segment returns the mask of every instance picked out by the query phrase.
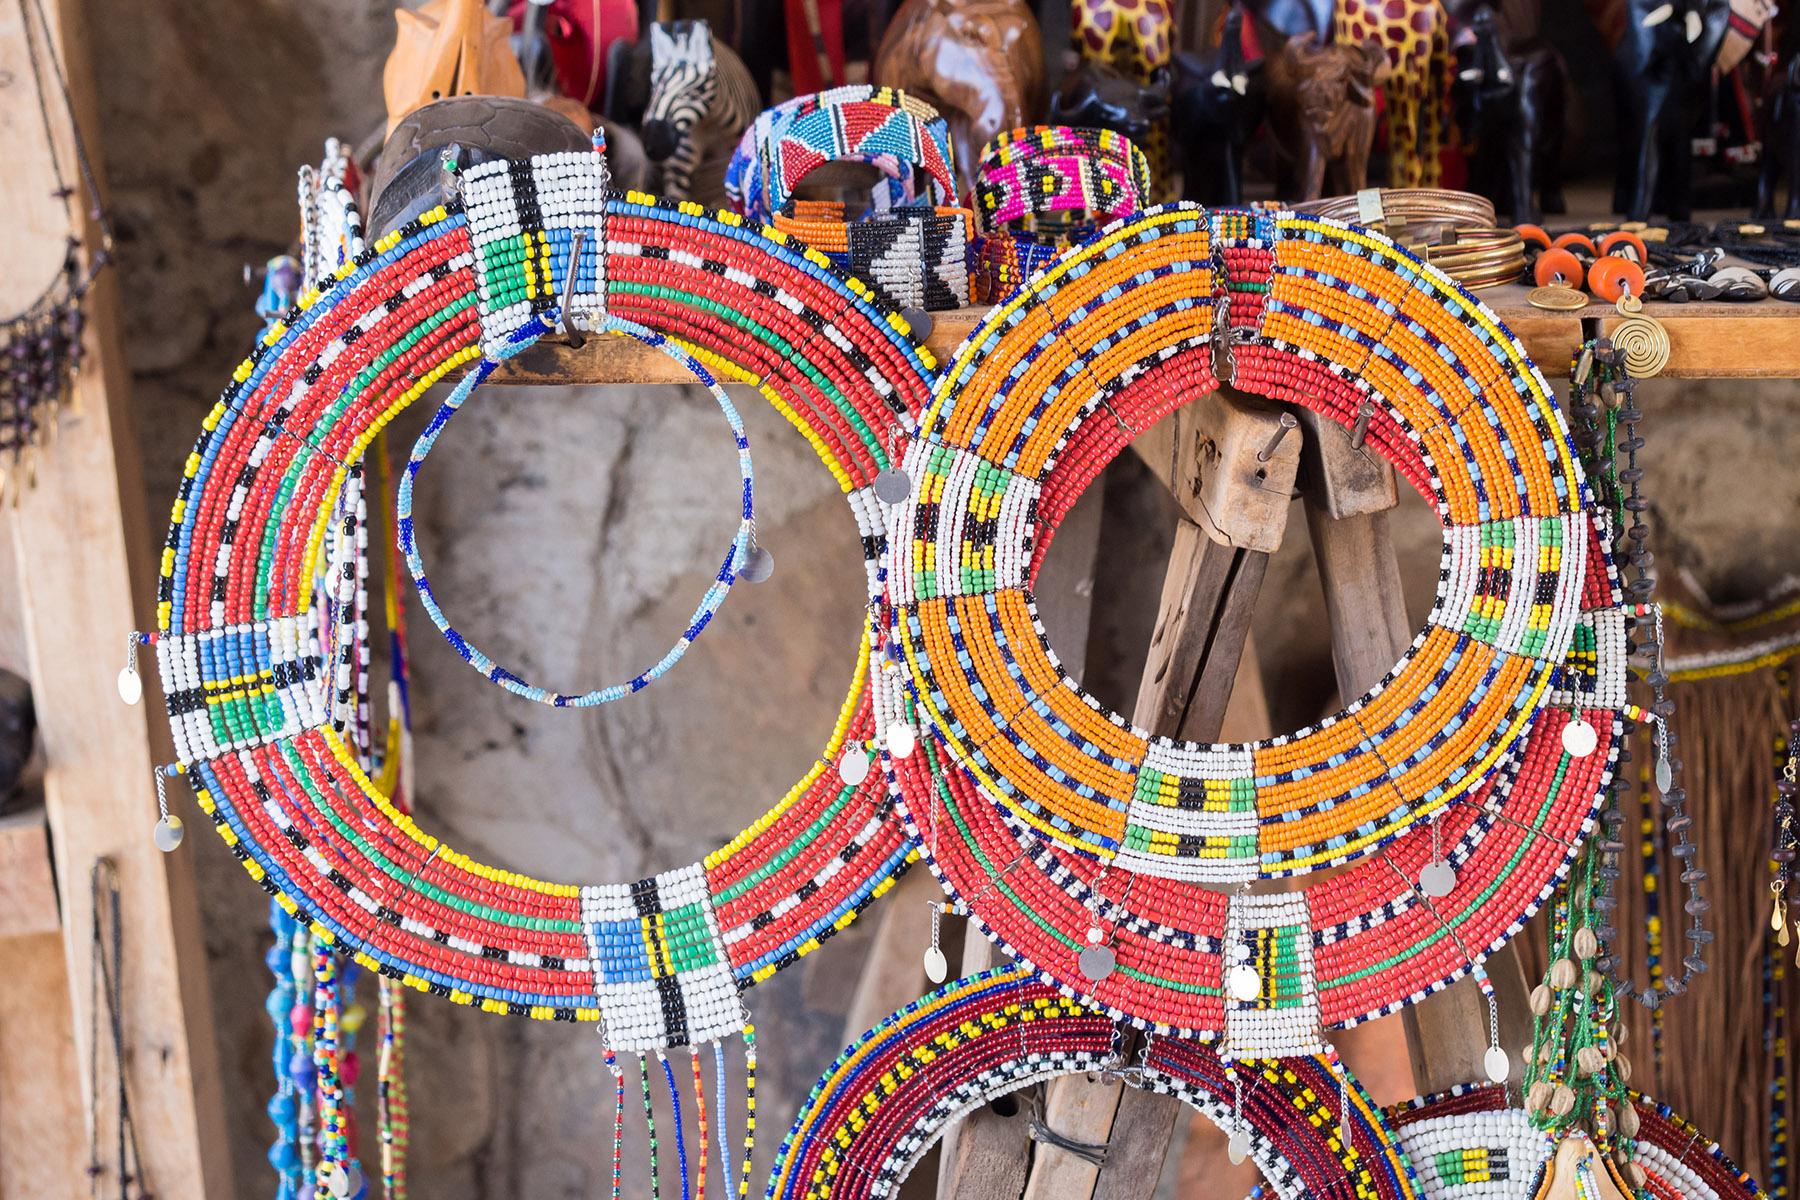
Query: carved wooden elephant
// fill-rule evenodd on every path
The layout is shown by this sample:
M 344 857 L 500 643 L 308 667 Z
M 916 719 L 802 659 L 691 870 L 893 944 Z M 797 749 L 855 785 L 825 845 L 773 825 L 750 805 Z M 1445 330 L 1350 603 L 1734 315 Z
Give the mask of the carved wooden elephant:
M 1045 67 L 1038 24 L 1025 0 L 905 0 L 880 44 L 873 66 L 873 81 L 914 94 L 937 107 L 949 124 L 961 187 L 967 189 L 977 156 L 988 141 L 1001 132 L 1042 121 L 1046 97 Z
M 1268 62 L 1269 125 L 1276 153 L 1278 190 L 1283 199 L 1312 200 L 1327 194 L 1346 194 L 1366 187 L 1367 167 L 1374 131 L 1376 94 L 1387 80 L 1388 58 L 1378 42 L 1320 45 L 1311 34 L 1302 34 L 1290 38 Z

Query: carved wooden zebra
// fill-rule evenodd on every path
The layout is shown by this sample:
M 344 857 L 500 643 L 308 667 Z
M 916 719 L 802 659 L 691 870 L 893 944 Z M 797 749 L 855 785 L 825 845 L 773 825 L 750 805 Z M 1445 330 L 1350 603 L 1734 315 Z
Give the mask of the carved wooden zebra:
M 759 94 L 745 65 L 729 47 L 713 37 L 706 21 L 683 21 L 651 25 L 650 95 L 642 125 L 644 150 L 651 161 L 662 165 L 662 194 L 679 199 L 690 199 L 712 207 L 725 207 L 724 175 L 739 136 L 762 108 Z

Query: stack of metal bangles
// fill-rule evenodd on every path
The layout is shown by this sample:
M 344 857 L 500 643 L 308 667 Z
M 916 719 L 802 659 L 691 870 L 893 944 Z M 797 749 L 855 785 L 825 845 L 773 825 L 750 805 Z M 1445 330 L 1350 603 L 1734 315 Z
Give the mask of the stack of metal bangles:
M 1517 281 L 1526 269 L 1524 242 L 1514 230 L 1498 228 L 1493 202 L 1475 194 L 1445 189 L 1413 188 L 1405 189 L 1376 189 L 1295 205 L 1296 211 L 1375 227 L 1471 290 Z

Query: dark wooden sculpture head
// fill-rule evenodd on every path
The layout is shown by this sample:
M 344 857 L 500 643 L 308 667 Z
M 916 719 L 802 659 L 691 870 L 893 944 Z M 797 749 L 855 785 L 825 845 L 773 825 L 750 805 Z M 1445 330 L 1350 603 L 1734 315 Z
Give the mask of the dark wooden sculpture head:
M 1170 85 L 1166 72 L 1159 72 L 1150 84 L 1138 84 L 1110 66 L 1071 54 L 1064 57 L 1067 69 L 1062 86 L 1051 102 L 1051 121 L 1063 125 L 1109 128 L 1140 144 L 1147 140 L 1153 125 L 1168 116 Z
M 988 141 L 1001 132 L 1039 122 L 1044 116 L 1046 81 L 1041 38 L 1035 17 L 1023 0 L 906 0 L 894 17 L 878 49 L 873 68 L 874 82 L 899 88 L 936 106 L 949 125 L 961 186 L 966 188 L 977 157 Z

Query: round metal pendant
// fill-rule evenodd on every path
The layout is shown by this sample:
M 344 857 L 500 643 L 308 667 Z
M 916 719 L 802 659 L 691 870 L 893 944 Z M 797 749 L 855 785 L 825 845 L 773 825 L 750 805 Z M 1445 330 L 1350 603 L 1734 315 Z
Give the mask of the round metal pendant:
M 142 698 L 143 690 L 141 677 L 135 669 L 127 667 L 120 671 L 117 681 L 118 692 L 123 702 L 129 705 L 137 705 Z
M 838 768 L 840 776 L 845 783 L 854 786 L 860 785 L 868 776 L 870 771 L 870 758 L 860 747 L 854 746 L 846 749 L 839 759 Z
M 1261 980 L 1257 970 L 1247 965 L 1241 964 L 1232 968 L 1229 977 L 1229 989 L 1233 998 L 1241 1002 L 1254 1001 L 1261 993 Z
M 1452 865 L 1446 860 L 1437 860 L 1426 864 L 1420 872 L 1419 885 L 1424 895 L 1433 899 L 1442 898 L 1451 894 L 1457 883 L 1456 873 Z
M 1111 947 L 1104 945 L 1091 945 L 1084 948 L 1078 956 L 1078 967 L 1084 977 L 1093 982 L 1102 981 L 1112 974 L 1116 965 L 1116 956 Z
M 1510 1067 L 1508 1056 L 1504 1049 L 1496 1045 L 1489 1048 L 1484 1055 L 1484 1068 L 1489 1079 L 1496 1083 L 1505 1083 L 1509 1077 Z
M 948 966 L 946 958 L 939 947 L 934 945 L 926 949 L 923 958 L 924 969 L 929 980 L 935 985 L 944 983 L 948 974 Z
M 1228 1158 L 1233 1165 L 1241 1165 L 1248 1157 L 1251 1146 L 1250 1136 L 1247 1129 L 1239 1128 L 1231 1134 L 1228 1144 Z
M 933 319 L 928 311 L 921 308 L 909 307 L 902 310 L 901 315 L 907 322 L 911 339 L 917 345 L 924 345 L 933 328 Z
M 739 577 L 751 583 L 761 583 L 770 578 L 774 569 L 773 554 L 762 546 L 756 545 L 751 547 L 739 572 Z
M 1564 749 L 1572 758 L 1584 758 L 1595 752 L 1598 742 L 1598 736 L 1593 726 L 1583 719 L 1578 717 L 1569 722 L 1563 730 L 1562 739 Z
M 904 471 L 897 468 L 890 468 L 879 473 L 874 481 L 873 490 L 878 500 L 889 505 L 899 505 L 911 497 L 912 485 L 909 475 Z
M 901 722 L 895 722 L 888 727 L 886 738 L 886 744 L 891 755 L 896 758 L 907 758 L 913 753 L 916 746 L 916 736 L 911 726 Z
M 1528 300 L 1531 305 L 1544 309 L 1556 311 L 1571 311 L 1586 307 L 1590 301 L 1587 294 L 1577 289 L 1555 286 L 1534 288 L 1528 295 Z
M 153 841 L 157 848 L 166 853 L 172 852 L 180 846 L 184 836 L 184 825 L 179 817 L 169 815 L 159 819 L 153 830 Z
M 1666 793 L 1671 790 L 1673 783 L 1673 771 L 1668 759 L 1659 759 L 1655 767 L 1654 775 L 1656 787 L 1659 792 Z

